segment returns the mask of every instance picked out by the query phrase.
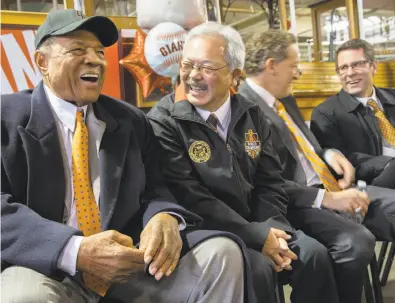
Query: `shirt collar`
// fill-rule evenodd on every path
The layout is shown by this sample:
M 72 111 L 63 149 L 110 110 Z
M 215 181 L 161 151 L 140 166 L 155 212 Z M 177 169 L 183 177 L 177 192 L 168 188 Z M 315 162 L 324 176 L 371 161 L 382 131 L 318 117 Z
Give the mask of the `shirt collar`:
M 372 99 L 377 103 L 379 104 L 378 102 L 375 88 L 373 86 L 373 91 L 372 96 L 363 98 L 356 97 L 356 99 L 366 107 L 367 106 L 367 102 Z
M 226 100 L 221 106 L 221 107 L 217 109 L 214 113 L 222 127 L 224 127 L 226 119 L 231 109 L 230 94 L 229 94 L 227 99 Z M 211 113 L 212 112 L 199 108 L 195 107 L 200 116 L 206 121 L 210 115 Z
M 256 93 L 267 103 L 269 107 L 273 108 L 275 103 L 276 99 L 272 94 L 249 78 L 247 78 L 246 81 L 246 83 L 250 86 L 252 90 Z
M 74 132 L 75 126 L 76 115 L 78 108 L 77 106 L 58 97 L 53 93 L 49 87 L 44 84 L 44 89 L 51 105 L 56 115 L 61 122 L 72 132 Z M 82 107 L 84 113 L 84 117 L 86 117 L 87 105 Z

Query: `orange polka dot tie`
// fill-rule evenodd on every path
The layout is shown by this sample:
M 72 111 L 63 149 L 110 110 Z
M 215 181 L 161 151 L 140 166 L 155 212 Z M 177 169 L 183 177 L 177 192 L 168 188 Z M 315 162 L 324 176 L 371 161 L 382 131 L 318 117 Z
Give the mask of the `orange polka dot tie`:
M 89 172 L 88 151 L 88 130 L 83 120 L 83 111 L 78 111 L 76 117 L 76 126 L 72 144 L 72 164 L 73 184 L 74 200 L 76 207 L 78 227 L 86 237 L 100 232 L 101 230 L 100 214 L 95 199 L 91 184 Z M 109 286 L 110 285 L 93 275 L 83 273 L 83 276 L 86 286 L 98 294 L 104 296 Z
M 327 191 L 331 192 L 340 191 L 341 189 L 339 186 L 337 181 L 323 160 L 310 148 L 309 144 L 305 138 L 299 135 L 294 123 L 290 120 L 286 114 L 286 111 L 283 105 L 278 100 L 276 103 L 276 108 L 279 115 L 284 121 L 289 129 L 296 144 L 299 149 L 311 163 L 312 167 L 317 174 L 322 183 Z
M 374 114 L 378 121 L 379 127 L 383 137 L 385 138 L 387 142 L 393 146 L 395 146 L 395 127 L 391 125 L 390 121 L 386 118 L 385 114 L 380 108 L 376 102 L 372 99 L 370 99 L 367 103 L 373 110 Z

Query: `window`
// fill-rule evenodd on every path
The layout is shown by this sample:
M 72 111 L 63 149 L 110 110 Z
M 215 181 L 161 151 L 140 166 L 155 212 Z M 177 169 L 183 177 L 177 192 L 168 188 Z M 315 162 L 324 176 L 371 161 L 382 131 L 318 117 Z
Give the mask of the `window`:
M 64 0 L 1 0 L 1 10 L 19 11 L 30 12 L 39 12 L 46 13 L 55 10 L 64 9 Z
M 379 1 L 364 1 L 363 14 L 363 26 L 361 29 L 361 37 L 371 43 L 374 47 L 376 55 L 376 59 L 380 61 L 392 60 L 395 59 L 395 2 L 392 0 L 381 0 Z

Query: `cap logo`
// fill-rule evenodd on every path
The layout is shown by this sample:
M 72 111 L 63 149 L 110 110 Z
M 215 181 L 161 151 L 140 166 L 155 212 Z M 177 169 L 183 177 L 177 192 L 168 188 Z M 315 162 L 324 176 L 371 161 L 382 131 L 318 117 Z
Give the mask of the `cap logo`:
M 77 16 L 84 18 L 82 17 L 84 17 L 81 11 L 77 10 L 76 11 Z

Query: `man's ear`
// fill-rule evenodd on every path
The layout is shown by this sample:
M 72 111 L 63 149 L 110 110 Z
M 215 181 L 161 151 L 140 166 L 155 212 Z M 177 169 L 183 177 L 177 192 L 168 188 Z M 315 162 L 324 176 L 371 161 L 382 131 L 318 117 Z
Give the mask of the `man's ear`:
M 373 61 L 372 64 L 373 71 L 373 75 L 375 75 L 377 71 L 378 62 L 377 61 Z
M 273 75 L 276 75 L 276 69 L 277 65 L 276 61 L 272 58 L 268 58 L 265 62 L 264 65 L 264 69 L 268 72 Z
M 48 55 L 42 51 L 38 50 L 37 49 L 34 53 L 34 60 L 36 65 L 40 71 L 43 76 L 47 74 L 48 72 L 48 62 L 47 57 Z
M 237 68 L 232 72 L 232 87 L 236 88 L 238 84 L 239 79 L 242 74 L 242 70 Z

